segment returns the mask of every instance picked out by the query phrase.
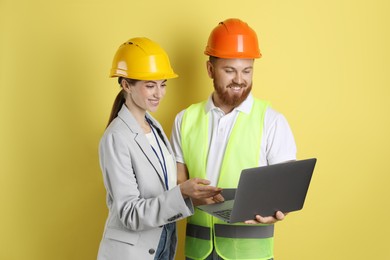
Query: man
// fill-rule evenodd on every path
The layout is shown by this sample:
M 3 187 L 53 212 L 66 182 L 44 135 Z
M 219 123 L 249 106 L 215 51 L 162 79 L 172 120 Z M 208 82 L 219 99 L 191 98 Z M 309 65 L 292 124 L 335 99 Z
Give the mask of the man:
M 207 63 L 207 71 L 214 84 L 214 91 L 208 100 L 191 106 L 177 115 L 173 129 L 171 141 L 173 146 L 178 168 L 178 182 L 194 177 L 205 178 L 211 181 L 210 185 L 226 188 L 236 188 L 240 174 L 242 169 L 279 163 L 296 159 L 296 146 L 291 130 L 284 116 L 272 109 L 267 102 L 254 98 L 251 94 L 254 59 L 261 57 L 256 33 L 244 22 L 238 19 L 228 19 L 218 24 L 211 33 L 204 53 L 210 57 Z M 284 219 L 285 214 L 277 211 L 273 217 L 256 216 L 256 218 L 237 225 L 229 225 L 197 209 L 195 214 L 189 218 L 187 223 L 185 253 L 188 259 L 273 259 L 273 224 L 278 221 Z M 195 204 L 215 203 L 223 200 L 221 195 L 201 201 L 194 201 Z

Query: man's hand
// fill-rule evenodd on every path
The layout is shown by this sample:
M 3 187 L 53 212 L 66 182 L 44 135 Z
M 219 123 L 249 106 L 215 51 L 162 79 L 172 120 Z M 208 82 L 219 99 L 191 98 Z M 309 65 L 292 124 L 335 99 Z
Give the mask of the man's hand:
M 284 219 L 288 213 L 285 213 L 285 214 L 280 211 L 275 212 L 275 216 L 263 217 L 257 214 L 254 220 L 248 220 L 243 223 L 250 224 L 273 224 Z

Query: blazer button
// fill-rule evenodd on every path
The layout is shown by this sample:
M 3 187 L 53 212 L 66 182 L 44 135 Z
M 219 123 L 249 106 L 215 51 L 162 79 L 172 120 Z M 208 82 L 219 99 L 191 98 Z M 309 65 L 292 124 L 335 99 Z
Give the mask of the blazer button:
M 149 254 L 151 254 L 151 255 L 155 253 L 155 250 L 153 249 L 149 249 Z

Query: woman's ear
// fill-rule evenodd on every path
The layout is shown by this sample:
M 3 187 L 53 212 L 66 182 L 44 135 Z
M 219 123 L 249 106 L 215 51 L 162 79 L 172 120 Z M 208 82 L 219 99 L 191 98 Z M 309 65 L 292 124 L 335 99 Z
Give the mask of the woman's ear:
M 122 79 L 120 83 L 122 88 L 126 93 L 130 94 L 131 92 L 130 84 L 123 78 Z

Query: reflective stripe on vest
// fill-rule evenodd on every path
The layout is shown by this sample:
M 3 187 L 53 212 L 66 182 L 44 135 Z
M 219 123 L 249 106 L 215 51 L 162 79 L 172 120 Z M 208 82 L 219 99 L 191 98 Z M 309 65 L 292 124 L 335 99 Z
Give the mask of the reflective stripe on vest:
M 214 227 L 216 237 L 235 238 L 268 238 L 273 237 L 274 229 L 274 225 L 267 225 L 263 226 L 255 225 L 233 225 L 215 224 Z M 189 236 L 194 237 L 199 239 L 210 240 L 210 228 L 191 224 L 187 224 L 186 235 Z
M 209 227 L 205 227 L 191 224 L 187 224 L 186 229 L 186 236 L 188 236 L 196 238 L 205 240 L 209 240 L 211 239 L 210 232 L 211 231 Z
M 225 259 L 268 259 L 273 257 L 273 226 L 255 225 L 246 226 L 240 225 L 229 225 L 199 210 L 195 209 L 195 214 L 188 219 L 185 252 L 186 256 L 195 259 L 204 259 L 213 251 L 213 242 L 211 238 L 213 234 L 212 228 L 215 224 L 214 242 L 217 253 Z M 256 167 L 258 163 L 265 112 L 269 103 L 255 99 L 251 111 L 248 115 L 240 111 L 230 135 L 226 148 L 221 168 L 218 186 L 224 188 L 236 188 L 241 170 L 245 168 Z M 208 139 L 209 119 L 210 114 L 205 111 L 205 101 L 188 107 L 184 114 L 181 129 L 181 140 L 183 155 L 191 178 L 197 177 L 206 178 L 206 165 L 209 141 Z M 219 226 L 227 226 L 222 228 Z
M 266 225 L 262 226 L 258 225 L 233 225 L 215 224 L 214 227 L 215 232 L 215 236 L 219 237 L 232 238 L 269 238 L 273 237 L 274 231 L 274 225 Z

